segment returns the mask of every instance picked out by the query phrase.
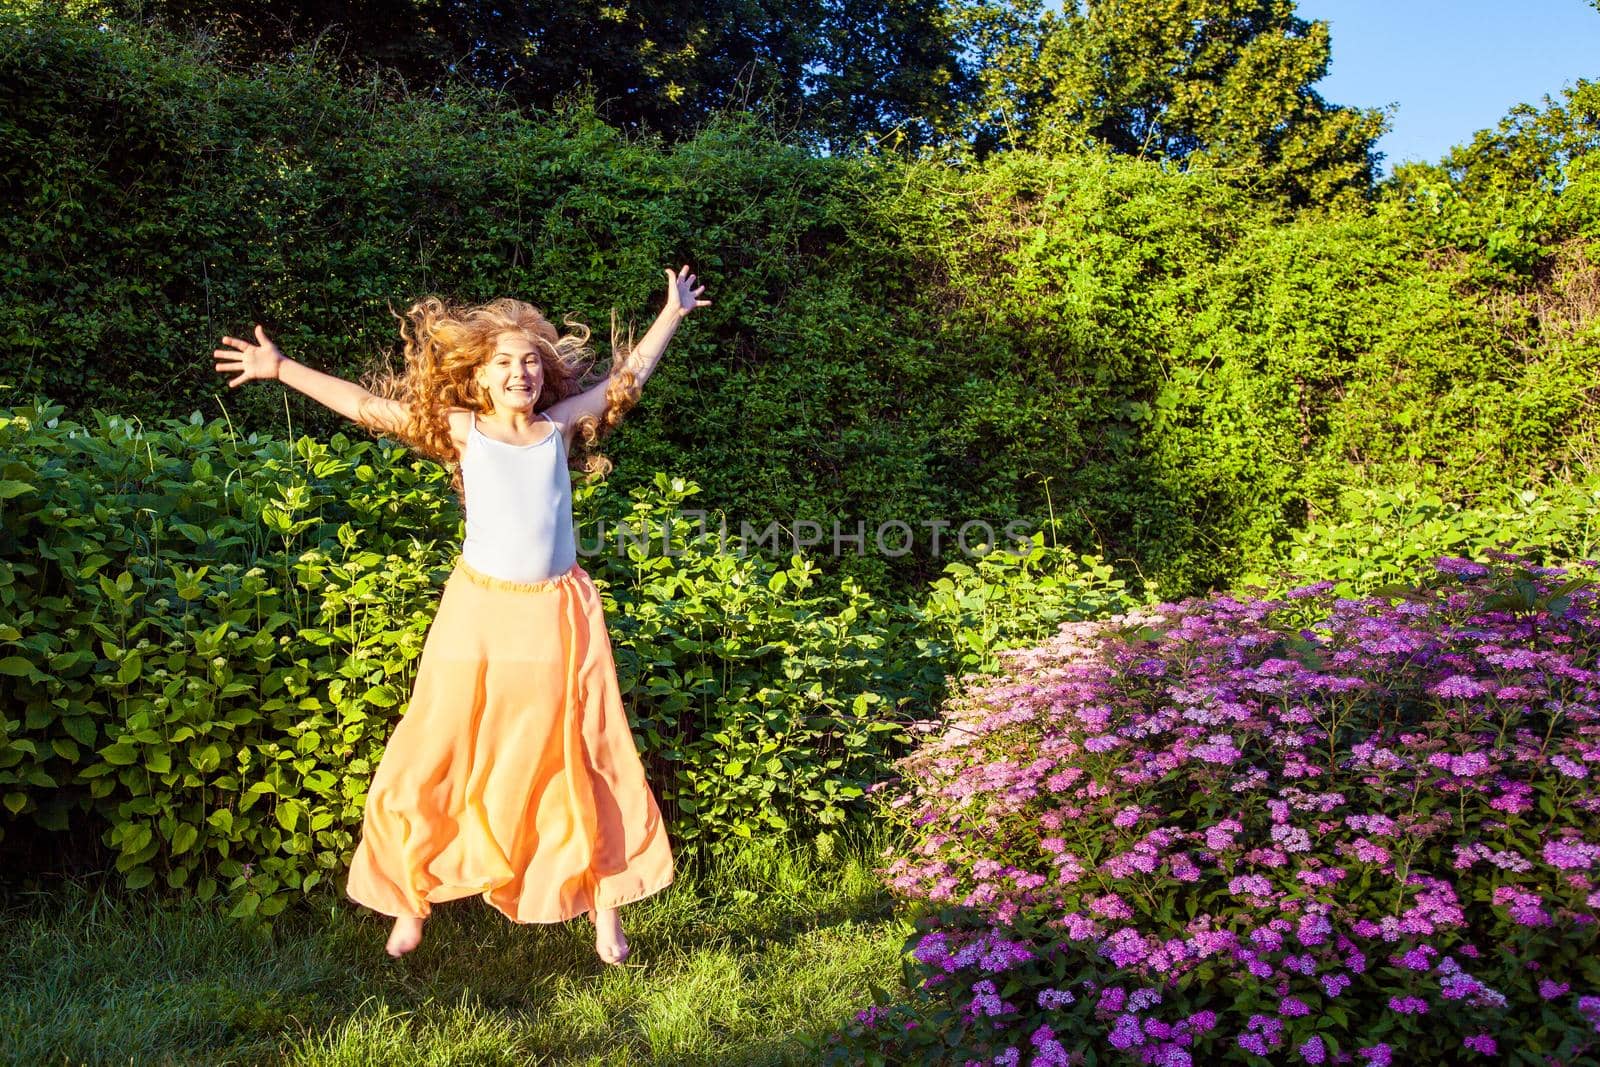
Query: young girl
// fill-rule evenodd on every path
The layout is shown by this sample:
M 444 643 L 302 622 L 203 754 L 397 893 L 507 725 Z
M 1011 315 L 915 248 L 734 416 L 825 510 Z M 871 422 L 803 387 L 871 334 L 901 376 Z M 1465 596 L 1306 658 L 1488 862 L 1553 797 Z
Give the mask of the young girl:
M 430 298 L 411 307 L 404 318 L 406 370 L 374 391 L 289 360 L 257 325 L 254 343 L 224 336 L 215 363 L 233 388 L 251 380 L 277 379 L 331 409 L 455 468 L 454 479 L 465 500 L 465 540 L 424 645 L 411 700 L 373 777 L 347 886 L 350 898 L 395 919 L 386 950 L 396 958 L 416 948 L 432 904 L 476 894 L 516 922 L 561 922 L 588 912 L 595 922 L 597 954 L 616 965 L 629 953 L 617 908 L 666 888 L 674 874 L 669 843 L 624 713 L 598 591 L 576 558 L 567 457 L 575 442 L 589 451 L 632 405 L 683 317 L 708 303 L 686 265 L 668 276 L 666 305 L 640 343 L 593 388 L 580 388 L 588 330 L 561 336 L 535 307 L 509 299 L 463 310 Z

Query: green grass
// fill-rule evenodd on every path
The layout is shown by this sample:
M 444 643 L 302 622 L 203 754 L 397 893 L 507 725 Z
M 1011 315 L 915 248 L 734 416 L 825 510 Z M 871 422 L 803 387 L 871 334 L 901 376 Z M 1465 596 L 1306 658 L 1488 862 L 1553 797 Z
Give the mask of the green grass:
M 622 912 L 634 952 L 629 967 L 609 968 L 595 957 L 586 919 L 558 926 L 515 926 L 475 898 L 437 907 L 420 949 L 400 962 L 383 954 L 388 921 L 331 895 L 281 918 L 270 935 L 255 934 L 196 905 L 176 910 L 67 882 L 1 899 L 0 972 L 7 1000 L 0 1014 L 0 1063 L 208 1064 L 285 1063 L 298 1065 L 745 1064 L 809 1063 L 813 1046 L 868 1002 L 867 983 L 898 984 L 899 952 L 908 928 L 896 918 L 870 867 L 877 849 L 870 842 L 846 847 L 824 861 L 805 846 L 758 843 L 701 871 L 681 864 L 677 885 Z

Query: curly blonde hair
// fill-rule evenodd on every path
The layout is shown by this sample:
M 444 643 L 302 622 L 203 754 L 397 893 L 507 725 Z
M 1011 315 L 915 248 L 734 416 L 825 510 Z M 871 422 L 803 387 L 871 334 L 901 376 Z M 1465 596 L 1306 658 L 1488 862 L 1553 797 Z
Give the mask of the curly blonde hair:
M 493 355 L 499 334 L 520 330 L 540 353 L 544 382 L 534 410 L 540 411 L 597 383 L 584 380 L 595 364 L 588 327 L 566 320 L 572 332 L 561 334 L 534 305 L 506 297 L 472 307 L 428 296 L 397 315 L 404 344 L 404 371 L 384 371 L 372 377 L 367 386 L 375 395 L 401 402 L 409 414 L 403 426 L 378 429 L 448 467 L 457 493 L 463 492 L 458 453 L 451 436 L 447 412 L 460 407 L 487 415 L 493 404 L 477 383 L 475 371 Z M 633 343 L 618 344 L 614 315 L 612 367 L 599 380 L 610 378 L 603 417 L 585 416 L 579 420 L 574 456 L 583 461 L 573 464 L 593 478 L 606 475 L 613 466 L 597 447 L 639 399 L 640 388 L 633 373 L 625 368 Z

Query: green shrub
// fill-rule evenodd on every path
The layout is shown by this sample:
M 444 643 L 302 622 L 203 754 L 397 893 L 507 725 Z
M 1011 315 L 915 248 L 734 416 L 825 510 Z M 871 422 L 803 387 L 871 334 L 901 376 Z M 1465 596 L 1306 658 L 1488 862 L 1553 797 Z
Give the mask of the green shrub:
M 947 565 L 944 576 L 932 583 L 922 609 L 926 625 L 943 636 L 953 653 L 946 666 L 953 672 L 992 673 L 1000 667 L 998 652 L 1028 646 L 1052 635 L 1062 623 L 1107 617 L 1156 600 L 1156 584 L 1147 581 L 1142 599 L 1134 596 L 1101 558 L 1058 545 L 1045 546 L 1043 533 L 1033 533 L 1025 548 L 1015 544 L 985 553 L 972 564 L 954 562 Z
M 299 892 L 341 872 L 349 858 L 371 772 L 409 691 L 424 636 L 459 536 L 459 516 L 441 470 L 381 441 L 238 439 L 221 420 L 141 426 L 113 417 L 85 427 L 38 407 L 0 416 L 0 798 L 11 817 L 26 816 L 45 829 L 99 832 L 132 889 L 157 882 L 228 900 L 235 914 L 271 916 Z M 806 594 L 815 565 L 796 556 L 785 568 L 757 554 L 740 556 L 699 541 L 669 557 L 662 546 L 630 543 L 625 556 L 587 558 L 611 619 L 621 684 L 675 838 L 709 852 L 761 830 L 831 828 L 846 819 L 902 731 L 903 707 L 940 682 L 937 670 L 904 658 L 917 641 L 915 621 L 847 584 L 845 599 Z M 665 477 L 623 499 L 591 484 L 574 494 L 577 522 L 661 529 L 698 488 Z
M 1600 475 L 1585 479 L 1551 484 L 1540 489 L 1500 490 L 1469 507 L 1445 501 L 1434 488 L 1409 482 L 1392 488 L 1370 486 L 1346 490 L 1340 501 L 1340 517 L 1316 521 L 1297 531 L 1257 570 L 1241 578 L 1240 585 L 1258 587 L 1273 596 L 1303 582 L 1330 581 L 1340 596 L 1363 596 L 1382 586 L 1419 580 L 1432 571 L 1434 561 L 1445 554 L 1478 557 L 1491 550 L 1516 553 L 1542 565 L 1557 566 L 1600 557 Z
M 653 492 L 632 491 L 630 513 L 620 517 L 625 556 L 598 572 L 608 575 L 605 598 L 625 697 L 667 807 L 681 816 L 673 824 L 678 840 L 718 851 L 754 833 L 795 828 L 797 814 L 813 833 L 839 825 L 879 774 L 884 758 L 905 735 L 906 705 L 925 705 L 942 681 L 935 644 L 924 637 L 914 616 L 900 607 L 876 602 L 847 577 L 838 595 L 816 591 L 817 564 L 796 554 L 785 565 L 698 531 L 683 512 L 700 487 L 658 473 Z

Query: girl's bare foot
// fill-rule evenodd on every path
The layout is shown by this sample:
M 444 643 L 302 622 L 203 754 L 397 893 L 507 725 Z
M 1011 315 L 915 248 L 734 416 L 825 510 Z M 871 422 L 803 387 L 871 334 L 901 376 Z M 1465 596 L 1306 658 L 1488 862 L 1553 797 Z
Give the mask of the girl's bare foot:
M 400 957 L 416 948 L 422 939 L 423 919 L 418 917 L 401 916 L 396 918 L 386 945 L 386 951 L 393 957 Z
M 622 964 L 629 956 L 629 946 L 623 932 L 618 908 L 600 908 L 590 912 L 596 928 L 596 953 L 604 962 L 614 965 Z

